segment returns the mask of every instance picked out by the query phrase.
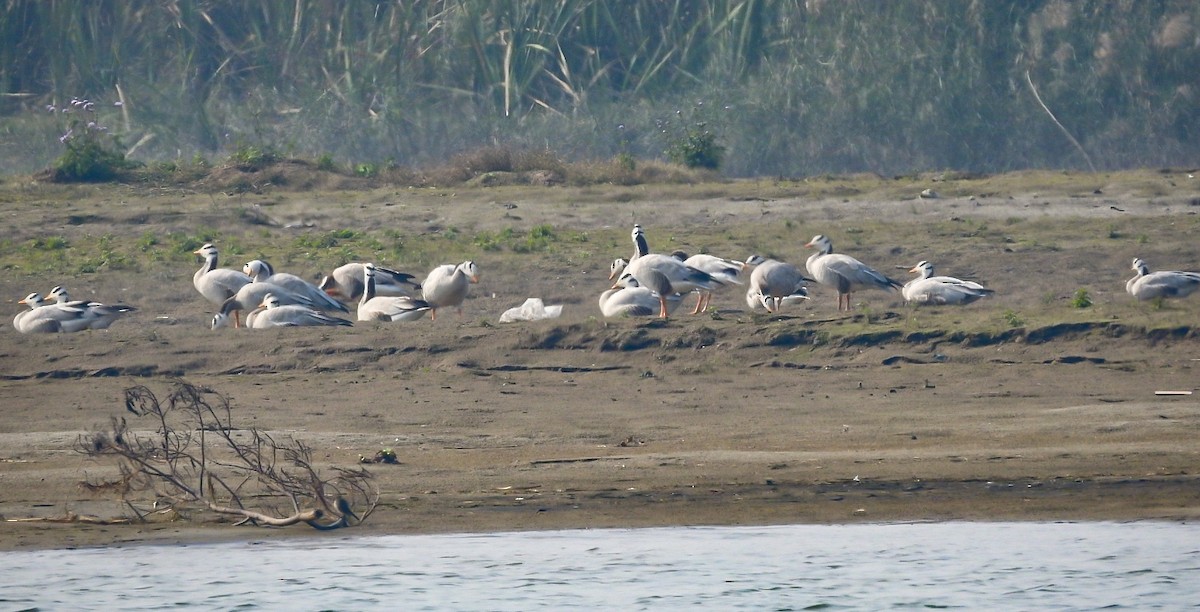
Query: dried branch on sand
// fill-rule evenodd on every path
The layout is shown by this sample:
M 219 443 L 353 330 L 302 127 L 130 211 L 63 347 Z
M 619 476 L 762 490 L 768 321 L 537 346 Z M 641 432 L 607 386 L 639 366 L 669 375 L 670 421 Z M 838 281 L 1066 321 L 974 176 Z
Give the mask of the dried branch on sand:
M 379 494 L 367 470 L 334 468 L 332 477 L 323 476 L 312 463 L 312 450 L 302 442 L 289 437 L 280 439 L 256 429 L 238 429 L 233 426 L 230 403 L 223 395 L 178 381 L 163 402 L 145 385 L 125 389 L 125 408 L 137 417 L 155 420 L 154 432 L 132 431 L 124 417 L 112 417 L 109 430 L 80 435 L 76 450 L 91 457 L 115 457 L 121 473 L 115 480 L 84 485 L 91 490 L 118 490 L 126 504 L 144 519 L 129 498 L 135 493 L 152 493 L 159 501 L 180 510 L 200 507 L 216 513 L 243 517 L 240 522 L 264 526 L 287 526 L 302 522 L 321 530 L 345 527 L 365 520 L 377 505 Z M 357 515 L 352 507 L 364 508 Z

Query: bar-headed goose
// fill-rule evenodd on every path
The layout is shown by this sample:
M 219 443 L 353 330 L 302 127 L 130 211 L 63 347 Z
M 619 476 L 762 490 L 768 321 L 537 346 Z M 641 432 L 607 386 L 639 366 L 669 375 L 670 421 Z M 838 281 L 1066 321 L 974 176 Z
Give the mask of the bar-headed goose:
M 352 321 L 328 315 L 311 307 L 295 304 L 283 304 L 278 297 L 273 294 L 267 294 L 260 305 L 254 312 L 252 317 L 247 318 L 247 325 L 253 329 L 264 329 L 280 327 L 311 326 L 352 326 Z
M 479 271 L 474 261 L 465 261 L 458 265 L 446 264 L 435 267 L 422 283 L 422 297 L 431 307 L 431 320 L 435 320 L 438 308 L 457 307 L 460 315 L 462 311 L 461 306 L 466 297 L 470 284 L 478 282 Z
M 927 261 L 922 261 L 908 271 L 919 275 L 918 277 L 906 283 L 902 289 L 902 295 L 907 302 L 917 305 L 958 305 L 969 304 L 994 293 L 994 290 L 987 288 L 976 282 L 945 276 L 934 276 L 934 265 Z
M 304 296 L 310 300 L 313 307 L 319 310 L 349 312 L 348 308 L 340 302 L 330 296 L 316 285 L 290 273 L 275 272 L 270 264 L 265 261 L 256 259 L 246 263 L 243 268 L 243 272 L 252 278 L 253 282 L 267 282 L 284 288 L 294 294 Z
M 253 282 L 242 286 L 234 295 L 222 302 L 218 313 L 225 316 L 234 315 L 235 327 L 241 327 L 239 315 L 240 311 L 250 311 L 260 306 L 268 294 L 273 294 L 278 302 L 283 305 L 298 305 L 316 309 L 316 305 L 306 296 L 296 294 L 278 285 L 268 282 Z
M 207 243 L 193 253 L 203 256 L 205 260 L 204 265 L 193 275 L 193 283 L 198 292 L 206 299 L 215 304 L 220 305 L 233 296 L 244 286 L 252 282 L 250 276 L 235 270 L 218 268 L 218 251 L 213 244 Z
M 14 319 L 14 328 L 23 333 L 75 332 L 87 329 L 105 329 L 121 316 L 136 309 L 123 305 L 106 305 L 94 302 L 70 301 L 63 303 L 47 303 L 38 293 L 33 293 L 19 302 L 28 306 L 29 310 L 19 314 Z
M 663 302 L 660 296 L 648 288 L 640 286 L 635 279 L 631 277 L 619 279 L 618 287 L 605 290 L 599 297 L 599 306 L 604 317 L 626 316 L 631 317 L 649 317 L 662 314 Z M 681 296 L 677 293 L 672 293 L 665 298 L 666 311 L 668 315 L 678 308 L 682 301 Z
M 359 321 L 382 321 L 386 322 L 407 321 L 414 321 L 424 316 L 432 307 L 427 301 L 407 296 L 376 296 L 376 268 L 371 262 L 362 265 L 364 273 L 364 290 L 357 309 L 357 317 Z
M 123 304 L 106 305 L 96 301 L 80 300 L 72 300 L 64 286 L 59 285 L 53 288 L 47 295 L 47 299 L 53 299 L 55 303 L 49 305 L 68 310 L 81 323 L 86 320 L 86 329 L 107 329 L 111 324 L 124 315 L 138 310 L 134 307 Z
M 709 274 L 723 287 L 743 284 L 741 276 L 746 266 L 741 262 L 701 253 L 689 256 L 686 252 L 675 251 L 670 255 L 680 260 L 686 265 Z M 697 314 L 707 309 L 714 291 L 703 289 L 697 289 L 698 300 L 692 314 Z
M 1132 263 L 1131 268 L 1136 272 L 1135 276 L 1127 281 L 1126 286 L 1127 292 L 1140 301 L 1158 298 L 1181 298 L 1186 297 L 1200 288 L 1200 273 L 1187 271 L 1164 271 L 1150 272 L 1149 267 L 1143 259 L 1135 258 Z
M 809 257 L 806 263 L 806 268 L 810 276 L 821 284 L 835 288 L 838 293 L 838 309 L 849 311 L 853 292 L 858 289 L 879 289 L 893 292 L 902 289 L 903 285 L 848 255 L 833 253 L 832 241 L 824 235 L 818 235 L 803 246 L 816 249 L 816 253 Z
M 802 274 L 799 268 L 791 264 L 757 255 L 752 255 L 746 262 L 746 268 L 753 268 L 750 277 L 750 288 L 747 295 L 747 304 L 751 303 L 752 295 L 760 296 L 762 305 L 768 313 L 777 313 L 784 302 L 808 298 L 806 283 L 811 280 Z
M 350 302 L 358 301 L 365 289 L 363 268 L 366 263 L 352 262 L 339 267 L 323 278 L 319 286 L 325 293 L 335 298 Z M 382 296 L 396 296 L 409 295 L 414 291 L 420 291 L 422 288 L 413 275 L 396 271 L 375 265 L 376 294 Z

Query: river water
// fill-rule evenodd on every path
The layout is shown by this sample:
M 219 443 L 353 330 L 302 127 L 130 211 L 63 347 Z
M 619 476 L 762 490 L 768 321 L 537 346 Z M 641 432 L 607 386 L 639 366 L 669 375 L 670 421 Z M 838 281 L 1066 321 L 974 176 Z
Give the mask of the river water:
M 9 552 L 0 557 L 0 610 L 66 610 L 89 609 L 485 610 L 578 609 L 631 610 L 861 610 L 941 608 L 1006 610 L 1191 609 L 1200 604 L 1200 525 L 1159 522 L 1115 523 L 955 523 L 633 529 L 292 540 L 227 544 Z

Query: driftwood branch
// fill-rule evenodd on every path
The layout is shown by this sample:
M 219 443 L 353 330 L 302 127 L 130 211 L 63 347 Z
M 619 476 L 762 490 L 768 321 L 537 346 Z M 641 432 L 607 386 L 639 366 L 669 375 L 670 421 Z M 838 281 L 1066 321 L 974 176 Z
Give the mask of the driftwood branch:
M 141 518 L 129 497 L 136 493 L 152 493 L 157 500 L 168 500 L 173 507 L 199 507 L 218 514 L 242 517 L 241 523 L 278 527 L 304 523 L 318 529 L 336 529 L 359 523 L 372 513 L 379 496 L 368 470 L 334 468 L 332 477 L 325 475 L 313 465 L 312 449 L 299 440 L 277 438 L 253 428 L 242 430 L 233 426 L 231 405 L 226 398 L 209 390 L 178 381 L 164 402 L 143 385 L 126 389 L 126 411 L 152 420 L 156 429 L 151 435 L 134 432 L 125 417 L 111 419 L 109 429 L 80 436 L 76 450 L 92 457 L 116 458 L 121 477 L 107 482 L 83 484 L 92 491 L 112 490 L 120 493 L 124 502 Z M 359 514 L 352 510 L 356 504 L 363 508 Z

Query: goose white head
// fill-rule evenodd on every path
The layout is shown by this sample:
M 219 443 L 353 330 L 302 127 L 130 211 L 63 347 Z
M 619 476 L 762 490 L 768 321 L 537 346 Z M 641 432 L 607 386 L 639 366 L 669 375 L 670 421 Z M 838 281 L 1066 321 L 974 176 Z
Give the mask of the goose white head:
M 616 258 L 610 265 L 610 271 L 609 280 L 617 279 L 629 264 L 629 262 L 623 258 Z
M 827 254 L 832 253 L 833 247 L 831 239 L 823 235 L 819 234 L 815 236 L 807 243 L 804 246 L 808 248 L 813 248 L 823 254 Z
M 66 289 L 61 286 L 56 286 L 46 295 L 46 300 L 52 300 L 58 303 L 66 303 L 70 301 L 69 295 Z
M 273 275 L 273 271 L 270 265 L 263 261 L 258 259 L 247 262 L 243 267 L 243 271 L 246 275 L 256 279 L 269 277 Z
M 909 272 L 917 274 L 922 278 L 930 278 L 934 273 L 934 266 L 932 263 L 923 260 L 916 264 Z
M 262 301 L 259 305 L 260 308 L 270 309 L 279 307 L 282 305 L 279 297 L 273 294 L 269 293 L 264 296 Z
M 1147 263 L 1140 258 L 1134 258 L 1130 267 L 1140 275 L 1144 275 L 1149 274 L 1149 267 Z
M 769 259 L 759 254 L 753 254 L 744 261 L 743 266 L 743 270 L 753 268 L 766 262 Z
M 33 292 L 17 303 L 27 305 L 31 310 L 39 307 L 45 305 L 45 301 L 39 293 Z
M 213 317 L 211 324 L 211 329 L 214 330 L 222 328 L 228 326 L 229 317 L 226 314 L 217 312 Z
M 212 243 L 206 243 L 194 252 L 193 253 L 206 258 L 216 258 L 218 255 L 218 250 Z
M 467 277 L 471 283 L 478 283 L 479 271 L 475 262 L 468 260 L 458 265 L 458 270 L 462 271 Z

